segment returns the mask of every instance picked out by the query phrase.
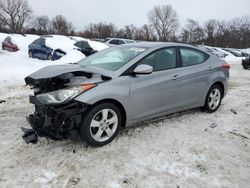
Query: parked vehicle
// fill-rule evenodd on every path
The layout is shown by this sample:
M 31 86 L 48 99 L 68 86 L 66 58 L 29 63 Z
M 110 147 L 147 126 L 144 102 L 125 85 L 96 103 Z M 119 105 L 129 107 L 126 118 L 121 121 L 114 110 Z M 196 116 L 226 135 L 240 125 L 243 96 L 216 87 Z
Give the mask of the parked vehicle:
M 127 127 L 168 114 L 193 108 L 202 107 L 209 113 L 215 112 L 219 107 L 223 98 L 227 94 L 230 65 L 223 60 L 211 55 L 206 52 L 191 45 L 172 43 L 138 43 L 134 44 L 123 45 L 115 48 L 110 48 L 92 55 L 74 65 L 58 65 L 46 67 L 36 72 L 25 78 L 26 84 L 34 88 L 34 96 L 30 96 L 30 102 L 35 105 L 35 113 L 29 116 L 28 120 L 33 129 L 41 136 L 48 136 L 58 139 L 69 138 L 74 139 L 78 135 L 91 146 L 102 146 L 112 141 L 115 137 L 121 128 Z
M 226 51 L 230 53 L 236 57 L 243 57 L 242 53 L 236 50 L 231 49 L 227 48 L 223 48 L 224 51 Z
M 243 57 L 249 57 L 250 55 L 250 54 L 241 50 L 238 51 L 242 54 Z
M 248 57 L 242 60 L 242 67 L 245 69 L 249 69 L 250 67 L 250 56 L 248 56 Z
M 15 52 L 19 50 L 18 46 L 15 44 L 14 43 L 9 35 L 8 37 L 6 37 L 2 43 L 2 49 L 5 50 L 12 52 Z
M 220 58 L 224 58 L 228 55 L 227 54 L 222 52 L 215 48 L 204 46 L 199 46 L 206 51 L 215 55 Z
M 44 60 L 51 60 L 51 61 L 59 59 L 63 56 L 66 55 L 66 52 L 60 49 L 54 49 L 46 45 L 46 37 L 42 37 L 32 42 L 28 47 L 29 52 L 28 50 L 29 57 L 34 58 L 36 58 Z
M 105 44 L 106 44 L 112 47 L 113 46 L 115 46 L 125 44 L 136 43 L 136 41 L 128 39 L 116 38 L 107 38 L 105 42 Z
M 109 47 L 105 44 L 100 42 L 87 40 L 79 40 L 81 41 L 77 41 L 74 45 L 79 48 L 80 51 L 86 56 L 88 56 L 104 49 L 108 48 Z

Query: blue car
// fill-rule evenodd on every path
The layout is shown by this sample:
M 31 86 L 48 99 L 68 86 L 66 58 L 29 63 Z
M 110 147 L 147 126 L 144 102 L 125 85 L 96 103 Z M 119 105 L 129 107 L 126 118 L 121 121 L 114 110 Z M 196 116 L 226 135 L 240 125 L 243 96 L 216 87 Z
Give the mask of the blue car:
M 53 49 L 47 46 L 46 45 L 46 38 L 41 37 L 33 42 L 28 46 L 28 53 L 30 58 L 36 58 L 44 60 L 51 60 L 51 61 L 59 59 L 67 53 L 60 49 Z

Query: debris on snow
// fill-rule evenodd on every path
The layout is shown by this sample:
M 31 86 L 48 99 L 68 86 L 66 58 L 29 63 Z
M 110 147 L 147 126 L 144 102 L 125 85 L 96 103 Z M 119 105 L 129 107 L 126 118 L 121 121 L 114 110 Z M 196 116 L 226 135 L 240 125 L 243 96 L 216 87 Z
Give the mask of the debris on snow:
M 22 132 L 23 130 L 24 135 L 22 137 L 27 144 L 31 143 L 33 144 L 37 143 L 37 136 L 36 132 L 32 129 L 28 129 L 23 127 L 21 127 Z
M 236 116 L 237 114 L 237 112 L 233 109 L 229 110 L 234 113 Z
M 211 129 L 212 127 L 212 129 L 217 127 L 217 124 L 216 123 L 212 123 L 210 126 Z
M 245 139 L 250 139 L 248 137 L 236 132 L 229 131 L 229 133 L 234 135 L 237 136 L 238 136 Z
M 4 100 L 0 100 L 0 104 L 3 103 L 7 102 Z

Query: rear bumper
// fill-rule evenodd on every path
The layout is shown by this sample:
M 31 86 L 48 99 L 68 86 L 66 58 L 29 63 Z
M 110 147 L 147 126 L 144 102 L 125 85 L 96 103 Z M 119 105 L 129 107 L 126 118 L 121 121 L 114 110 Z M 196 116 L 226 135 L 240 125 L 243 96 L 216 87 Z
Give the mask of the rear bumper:
M 86 110 L 88 106 L 85 104 L 79 102 L 73 101 L 67 104 L 61 105 L 44 105 L 39 102 L 35 96 L 29 96 L 29 102 L 35 105 L 35 112 L 27 116 L 27 120 L 31 126 L 39 136 L 43 136 L 48 137 L 55 139 L 61 140 L 65 138 L 68 138 L 73 140 L 78 138 L 78 132 L 79 126 L 82 121 L 82 115 Z

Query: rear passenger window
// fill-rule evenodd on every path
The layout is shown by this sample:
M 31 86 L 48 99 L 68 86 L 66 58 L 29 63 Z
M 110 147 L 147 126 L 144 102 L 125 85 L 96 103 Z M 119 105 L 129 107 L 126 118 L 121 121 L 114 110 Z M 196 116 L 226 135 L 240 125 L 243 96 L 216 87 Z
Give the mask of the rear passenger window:
M 174 48 L 165 48 L 167 49 L 162 49 L 155 52 L 150 55 L 141 61 L 139 64 L 145 64 L 153 66 L 154 70 L 154 71 L 158 71 L 172 69 L 177 67 L 176 54 L 176 49 Z
M 181 57 L 182 59 L 182 63 L 183 67 L 184 67 L 200 64 L 206 61 L 208 56 L 205 53 L 198 50 L 193 49 L 189 48 L 180 48 Z

